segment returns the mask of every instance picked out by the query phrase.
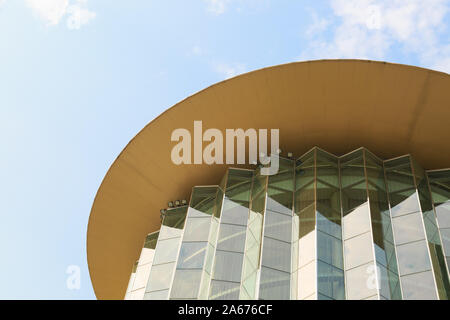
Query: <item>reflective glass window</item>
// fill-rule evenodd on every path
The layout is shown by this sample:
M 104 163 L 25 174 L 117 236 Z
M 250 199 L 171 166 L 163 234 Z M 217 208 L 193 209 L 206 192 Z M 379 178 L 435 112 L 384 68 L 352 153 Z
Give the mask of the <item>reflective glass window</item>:
M 198 296 L 202 273 L 202 270 L 177 270 L 174 277 L 173 284 L 171 290 L 171 294 L 170 299 L 196 299 Z
M 173 239 L 160 240 L 158 241 L 157 246 L 156 253 L 154 257 L 153 262 L 154 265 L 159 264 L 176 261 L 179 246 L 180 242 L 180 238 L 171 238 Z
M 345 299 L 344 282 L 344 272 L 340 269 L 334 267 L 324 262 L 319 261 L 317 266 L 318 270 L 318 292 L 329 297 L 337 300 L 341 300 Z
M 291 242 L 292 226 L 292 216 L 289 216 L 271 211 L 267 211 L 265 217 L 265 228 L 264 235 L 268 237 L 280 240 L 287 242 Z
M 239 299 L 239 294 L 240 284 L 238 283 L 223 281 L 212 280 L 211 284 L 211 288 L 210 299 L 213 300 L 235 300 Z
M 204 218 L 189 218 L 187 219 L 183 237 L 183 241 L 207 241 L 209 234 L 211 222 L 211 216 Z
M 240 282 L 241 278 L 243 258 L 243 253 L 232 252 L 222 251 L 216 251 L 215 258 L 215 265 L 213 279 L 218 280 L 223 280 L 236 282 Z
M 178 259 L 177 269 L 187 269 L 202 268 L 203 266 L 206 248 L 207 246 L 207 242 L 190 242 L 186 243 L 182 243 Z
M 347 300 L 358 300 L 370 297 L 377 294 L 376 274 L 376 270 L 374 262 L 354 268 L 345 272 L 346 280 L 346 284 Z
M 427 271 L 425 272 L 417 273 L 401 277 L 401 282 L 402 286 L 403 296 L 405 300 L 433 300 L 437 299 L 437 295 L 433 278 L 433 275 L 431 271 Z
M 345 266 L 347 270 L 367 263 L 374 260 L 374 257 L 372 249 L 372 236 L 370 232 L 363 234 L 344 241 Z
M 148 285 L 146 290 L 147 292 L 152 291 L 157 291 L 170 288 L 170 283 L 172 279 L 173 272 L 175 265 L 174 261 L 173 263 L 164 264 L 160 265 L 153 265 L 151 269 Z
M 430 259 L 429 257 L 427 245 L 425 241 L 419 241 L 398 246 L 397 247 L 397 252 L 399 268 L 400 275 L 404 275 L 429 270 L 431 269 Z
M 288 300 L 290 297 L 290 276 L 289 272 L 285 272 L 263 267 L 261 269 L 261 281 L 260 285 L 259 298 L 265 300 Z
M 415 241 L 425 239 L 425 234 L 422 219 L 421 213 L 418 212 L 414 213 L 392 218 L 392 220 L 395 236 L 395 240 L 397 245 Z
M 243 252 L 245 247 L 246 227 L 242 226 L 232 225 L 222 223 L 220 226 L 219 236 L 217 246 L 217 250 L 222 250 L 238 252 Z
M 265 237 L 263 241 L 263 246 L 262 265 L 273 268 L 279 270 L 290 272 L 291 260 L 290 262 L 291 254 L 291 248 L 290 243 L 285 242 Z

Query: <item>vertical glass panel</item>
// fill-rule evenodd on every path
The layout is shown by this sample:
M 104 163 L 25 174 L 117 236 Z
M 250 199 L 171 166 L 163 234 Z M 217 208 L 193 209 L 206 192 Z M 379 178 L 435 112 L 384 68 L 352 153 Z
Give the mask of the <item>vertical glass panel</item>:
M 317 264 L 318 272 L 318 290 L 319 294 L 325 295 L 329 298 L 337 300 L 341 300 L 345 299 L 344 282 L 344 272 L 340 269 L 328 264 L 318 260 L 318 266 Z
M 441 229 L 440 231 L 443 245 L 444 249 L 445 256 L 450 256 L 450 228 L 448 229 Z
M 363 299 L 377 295 L 377 290 L 375 270 L 375 266 L 373 262 L 365 265 L 345 271 L 346 280 L 346 284 L 347 300 L 359 300 Z
M 409 213 L 420 211 L 419 204 L 419 200 L 417 196 L 413 177 L 412 173 L 410 157 L 408 155 L 400 158 L 391 160 L 384 162 L 385 166 L 389 197 L 392 215 L 393 217 Z
M 180 251 L 178 260 L 177 269 L 190 269 L 197 268 L 201 269 L 203 266 L 205 254 L 207 243 L 205 242 L 183 242 Z
M 285 242 L 265 237 L 263 241 L 263 246 L 262 265 L 275 269 L 287 272 L 290 272 L 290 268 L 291 248 L 290 243 Z
M 403 293 L 404 300 L 433 300 L 437 299 L 437 297 L 432 271 L 425 271 L 427 272 L 417 273 L 401 277 L 401 281 Z
M 447 300 L 450 296 L 450 281 L 445 262 L 444 253 L 442 249 L 441 241 L 439 236 L 435 214 L 432 200 L 431 191 L 424 171 L 416 161 L 412 158 L 412 163 L 415 180 L 419 197 L 421 210 L 425 227 L 425 231 L 430 251 L 430 255 L 438 291 L 440 299 L 444 299 Z
M 233 225 L 225 224 L 221 224 L 220 227 L 219 236 L 217 246 L 217 250 L 221 250 L 239 252 L 244 252 L 245 245 L 246 227 L 242 226 Z
M 290 276 L 289 272 L 285 272 L 263 267 L 261 269 L 261 281 L 260 285 L 259 298 L 265 300 L 288 300 L 290 296 Z
M 211 284 L 211 288 L 210 299 L 213 300 L 235 300 L 239 299 L 239 295 L 240 285 L 239 283 L 236 283 L 224 281 L 212 280 Z
M 153 264 L 160 264 L 177 261 L 176 260 L 179 246 L 180 239 L 178 238 L 171 238 L 173 239 L 162 240 L 158 241 L 157 248 L 158 251 L 153 260 Z
M 265 226 L 265 231 L 264 235 L 271 238 L 287 242 L 291 242 L 292 222 L 292 217 L 282 214 L 267 210 L 269 211 L 266 213 Z
M 242 269 L 243 257 L 242 253 L 222 251 L 216 251 L 215 260 L 215 269 L 213 278 L 216 280 L 220 280 L 236 282 L 240 282 Z
M 342 244 L 342 240 L 336 238 L 325 233 L 318 231 L 317 234 L 317 255 L 318 259 L 337 268 L 343 269 Z
M 173 271 L 175 264 L 174 262 L 161 265 L 153 265 L 151 269 L 149 280 L 146 292 L 157 291 L 167 289 L 169 289 L 172 278 Z
M 425 241 L 418 241 L 416 242 L 410 243 L 399 246 L 397 246 L 397 251 L 399 266 L 400 275 L 405 275 L 419 272 L 429 270 L 431 269 L 430 259 L 429 257 L 427 245 Z
M 307 299 L 313 295 L 315 297 L 317 294 L 317 262 L 318 261 L 314 260 L 304 266 L 300 267 L 298 271 L 299 282 L 298 291 L 298 297 L 301 301 Z
M 177 270 L 176 272 L 171 290 L 171 294 L 170 299 L 197 299 L 202 275 L 202 270 Z
M 393 218 L 392 220 L 395 234 L 396 234 L 396 244 L 399 245 L 406 243 L 415 241 L 425 239 L 425 235 L 423 225 L 422 218 L 420 213 L 416 212 L 417 213 L 413 213 Z
M 189 217 L 187 220 L 183 237 L 183 241 L 207 241 L 209 236 L 210 227 L 211 221 L 211 217 L 205 217 L 199 218 Z
M 166 300 L 168 299 L 169 289 L 164 290 L 149 292 L 145 293 L 144 298 L 144 300 Z
M 370 218 L 369 207 L 368 203 L 366 203 L 356 208 L 352 211 L 346 214 L 343 218 L 343 222 L 344 226 L 343 231 L 344 239 L 348 239 L 371 230 L 370 225 Z
M 240 299 L 257 299 L 257 284 L 258 272 L 260 264 L 260 255 L 262 234 L 263 218 L 265 207 L 267 176 L 261 176 L 259 170 L 254 175 L 251 193 L 251 201 L 246 234 L 245 248 L 242 271 L 241 288 L 239 296 Z
M 147 235 L 144 245 L 144 248 L 151 249 L 155 249 L 159 234 L 159 231 L 157 231 Z
M 248 205 L 243 205 L 242 203 L 236 202 L 228 198 L 225 198 L 223 206 L 221 221 L 223 223 L 242 225 L 244 226 L 247 224 L 248 216 Z
M 354 152 L 341 158 L 340 163 L 341 185 L 342 205 L 344 216 L 351 211 L 366 202 L 367 202 L 367 197 L 366 182 L 364 170 L 363 151 L 362 149 Z
M 348 240 L 344 241 L 345 263 L 347 270 L 361 265 L 366 264 L 374 259 L 372 241 L 372 236 L 370 232 L 354 237 Z

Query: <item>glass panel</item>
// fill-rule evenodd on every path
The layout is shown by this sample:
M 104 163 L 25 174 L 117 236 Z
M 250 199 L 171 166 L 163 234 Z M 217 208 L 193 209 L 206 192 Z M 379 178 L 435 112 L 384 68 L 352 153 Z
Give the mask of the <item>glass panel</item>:
M 330 298 L 337 300 L 341 300 L 345 299 L 344 282 L 344 272 L 340 269 L 334 267 L 328 264 L 319 261 L 317 266 L 318 270 L 318 292 Z
M 174 280 L 172 286 L 170 299 L 196 299 L 198 295 L 200 283 L 201 282 L 202 270 L 177 270 L 175 274 Z
M 159 234 L 159 230 L 158 232 L 150 233 L 152 234 L 147 235 L 144 245 L 144 248 L 149 249 L 155 249 Z
M 331 265 L 338 268 L 343 269 L 342 243 L 342 241 L 329 235 L 319 231 L 317 233 L 317 243 L 318 247 L 317 249 L 318 259 Z
M 190 217 L 186 222 L 186 225 L 183 237 L 183 241 L 207 241 L 208 239 L 210 228 L 211 221 L 211 217 L 201 218 L 194 218 Z
M 218 251 L 217 249 L 215 257 L 215 266 L 213 280 L 223 280 L 227 281 L 240 282 L 241 278 L 243 258 L 243 254 L 234 252 Z
M 167 263 L 176 261 L 180 240 L 179 238 L 171 238 L 173 239 L 162 240 L 158 241 L 157 246 L 156 253 L 154 257 L 153 262 L 154 265 L 159 264 Z
M 398 217 L 393 217 L 392 221 L 395 234 L 395 240 L 397 245 L 415 241 L 425 239 L 425 235 L 423 225 L 421 214 L 416 212 L 416 213 L 409 214 Z
M 410 243 L 400 246 L 397 246 L 397 251 L 399 267 L 400 275 L 404 275 L 429 270 L 431 269 L 430 259 L 429 257 L 427 245 L 425 241 L 420 241 L 416 242 Z
M 350 270 L 345 271 L 346 280 L 346 284 L 347 300 L 358 300 L 370 297 L 377 294 L 377 291 L 375 266 L 373 262 Z
M 267 268 L 263 267 L 261 269 L 261 280 L 260 287 L 259 298 L 265 300 L 288 300 L 290 296 L 290 276 L 289 272 L 285 272 Z
M 370 232 L 363 234 L 345 241 L 344 242 L 345 265 L 347 270 L 367 263 L 373 261 L 374 257 L 372 249 L 372 236 Z
M 440 228 L 450 228 L 450 201 L 444 203 L 439 205 L 435 208 Z
M 189 242 L 187 243 L 182 243 L 178 260 L 177 269 L 192 269 L 197 268 L 201 269 L 203 267 L 205 252 L 207 246 L 207 242 Z
M 441 229 L 440 231 L 443 245 L 445 254 L 445 256 L 450 256 L 450 229 Z
M 144 298 L 144 300 L 166 300 L 168 299 L 169 289 L 165 290 L 158 291 L 150 292 L 145 293 Z
M 211 285 L 211 292 L 210 299 L 213 300 L 235 300 L 239 299 L 239 294 L 240 284 L 231 282 L 212 280 Z
M 299 269 L 298 272 L 299 283 L 298 288 L 298 299 L 302 300 L 306 299 L 312 295 L 316 296 L 317 290 L 317 260 L 314 260 Z
M 285 242 L 265 237 L 263 241 L 263 246 L 262 265 L 275 269 L 290 272 L 290 264 L 291 252 L 290 243 Z
M 242 226 L 233 225 L 225 224 L 220 225 L 219 237 L 217 245 L 217 249 L 220 250 L 239 252 L 244 252 L 246 231 L 246 227 Z
M 147 287 L 146 292 L 163 290 L 165 289 L 169 289 L 172 278 L 173 271 L 175 266 L 175 262 L 161 265 L 154 265 L 152 266 Z
M 351 212 L 347 213 L 343 218 L 343 226 L 344 224 L 343 231 L 344 239 L 348 239 L 363 233 L 370 231 L 370 222 L 369 207 L 367 202 L 357 208 Z
M 426 272 L 418 273 L 405 276 L 401 277 L 402 288 L 403 292 L 403 296 L 405 300 L 433 300 L 437 299 L 437 296 L 434 283 L 432 271 L 428 271 Z
M 287 242 L 291 242 L 292 222 L 292 217 L 287 215 L 281 214 L 268 210 L 265 217 L 265 229 L 264 236 L 280 240 Z
M 244 226 L 248 224 L 247 223 L 249 212 L 248 207 L 241 204 L 242 203 L 235 202 L 227 198 L 225 198 L 222 212 L 221 223 L 236 224 Z

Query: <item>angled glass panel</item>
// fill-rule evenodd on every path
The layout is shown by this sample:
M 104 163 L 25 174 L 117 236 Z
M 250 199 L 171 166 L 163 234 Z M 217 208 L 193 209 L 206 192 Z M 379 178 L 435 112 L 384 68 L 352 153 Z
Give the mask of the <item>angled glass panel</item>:
M 434 283 L 432 271 L 428 271 L 424 272 L 412 274 L 406 276 L 402 276 L 401 279 L 403 294 L 405 300 L 433 300 L 437 299 L 436 289 Z
M 290 273 L 276 270 L 264 267 L 261 267 L 261 279 L 259 295 L 259 299 L 266 300 L 288 300 L 290 296 Z

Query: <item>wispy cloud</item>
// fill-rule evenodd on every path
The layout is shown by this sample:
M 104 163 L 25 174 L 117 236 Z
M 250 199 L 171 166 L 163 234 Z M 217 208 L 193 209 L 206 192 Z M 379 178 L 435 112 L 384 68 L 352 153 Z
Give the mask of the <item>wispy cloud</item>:
M 27 4 L 39 18 L 45 22 L 47 26 L 54 26 L 59 24 L 63 18 L 67 18 L 66 24 L 69 29 L 79 29 L 82 25 L 86 24 L 96 16 L 95 13 L 87 9 L 87 0 L 76 0 L 72 1 L 66 0 L 26 0 Z
M 301 55 L 300 59 L 340 58 L 385 59 L 394 47 L 400 48 L 404 53 L 416 56 L 423 65 L 450 73 L 450 48 L 448 36 L 448 25 L 446 17 L 450 10 L 450 0 L 411 0 L 407 1 L 401 0 L 329 0 L 333 15 L 332 16 L 333 30 L 330 35 L 327 31 L 327 19 L 318 17 L 313 15 L 313 23 L 305 34 L 309 38 L 313 32 L 317 33 L 315 37 L 310 39 L 309 43 Z
M 207 10 L 211 12 L 218 15 L 223 14 L 226 10 L 227 6 L 230 1 L 231 0 L 204 0 L 207 4 Z
M 231 64 L 223 63 L 214 63 L 213 66 L 214 71 L 219 74 L 225 79 L 228 79 L 236 76 L 245 72 L 246 72 L 247 69 L 245 65 L 238 63 Z

